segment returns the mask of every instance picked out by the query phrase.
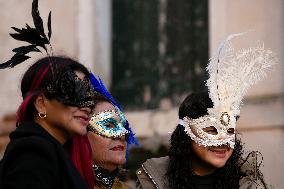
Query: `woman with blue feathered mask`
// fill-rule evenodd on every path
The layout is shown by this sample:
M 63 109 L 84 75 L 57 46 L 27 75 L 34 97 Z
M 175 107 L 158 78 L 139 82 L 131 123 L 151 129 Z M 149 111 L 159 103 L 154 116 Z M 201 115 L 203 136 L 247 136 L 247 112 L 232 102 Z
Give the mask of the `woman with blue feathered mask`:
M 111 188 L 120 189 L 129 188 L 120 178 L 124 177 L 122 166 L 126 163 L 128 154 L 128 148 L 130 144 L 138 144 L 138 142 L 135 138 L 130 128 L 127 120 L 121 110 L 119 106 L 105 88 L 101 80 L 97 80 L 92 74 L 91 81 L 95 92 L 93 100 L 95 105 L 88 127 L 88 132 L 86 136 L 80 136 L 75 138 L 70 146 L 68 147 L 70 152 L 71 158 L 77 168 L 85 180 L 88 184 L 90 189 L 96 188 L 111 189 Z

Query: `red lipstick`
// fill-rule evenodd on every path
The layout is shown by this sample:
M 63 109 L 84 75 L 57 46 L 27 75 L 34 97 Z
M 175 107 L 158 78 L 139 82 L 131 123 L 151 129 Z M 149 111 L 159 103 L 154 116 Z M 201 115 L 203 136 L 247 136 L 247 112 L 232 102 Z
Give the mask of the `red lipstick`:
M 126 148 L 122 145 L 119 145 L 115 146 L 109 150 L 116 151 L 122 151 Z

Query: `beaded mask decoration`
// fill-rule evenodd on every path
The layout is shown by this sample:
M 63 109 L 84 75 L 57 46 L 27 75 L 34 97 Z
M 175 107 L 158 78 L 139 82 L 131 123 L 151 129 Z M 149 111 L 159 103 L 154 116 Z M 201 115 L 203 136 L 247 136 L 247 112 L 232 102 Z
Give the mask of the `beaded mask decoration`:
M 138 145 L 140 145 L 138 141 L 135 137 L 133 132 L 129 125 L 129 123 L 122 112 L 122 110 L 118 104 L 114 99 L 110 93 L 108 91 L 104 85 L 101 79 L 97 79 L 92 73 L 90 76 L 91 83 L 95 91 L 101 94 L 107 99 L 108 99 L 115 108 L 115 113 L 108 114 L 110 115 L 114 116 L 114 115 L 119 117 L 121 125 L 120 126 L 122 127 L 118 127 L 117 131 L 114 132 L 115 129 L 110 129 L 105 127 L 97 126 L 96 123 L 96 115 L 94 115 L 91 119 L 89 123 L 90 123 L 89 129 L 99 134 L 101 133 L 102 137 L 103 136 L 114 138 L 119 136 L 123 134 L 123 136 L 126 135 L 127 147 L 127 151 L 126 156 L 128 156 L 128 153 L 129 145 L 133 144 Z M 101 114 L 103 118 L 109 118 L 106 116 L 107 114 Z M 123 130 L 125 129 L 126 131 Z
M 83 78 L 85 79 L 80 79 L 74 72 L 74 71 L 69 68 L 66 68 L 66 70 L 56 75 L 56 77 L 52 83 L 48 85 L 45 94 L 49 97 L 55 98 L 56 99 L 60 102 L 67 105 L 79 107 L 94 107 L 94 103 L 93 99 L 94 91 L 90 81 L 88 77 Z
M 236 119 L 240 113 L 240 107 L 242 103 L 242 100 L 248 89 L 253 85 L 266 76 L 266 72 L 275 64 L 276 60 L 273 52 L 264 48 L 263 43 L 259 43 L 254 47 L 240 50 L 235 53 L 233 47 L 232 49 L 231 41 L 234 37 L 242 35 L 242 33 L 238 34 L 233 34 L 227 37 L 227 38 L 220 46 L 216 55 L 211 58 L 207 67 L 207 70 L 209 74 L 209 78 L 206 84 L 209 91 L 209 96 L 213 103 L 213 108 L 207 108 L 208 113 L 209 114 L 196 119 L 192 119 L 185 117 L 179 121 L 179 125 L 183 125 L 188 136 L 198 144 L 204 146 L 213 146 L 228 145 L 232 148 L 234 148 L 235 142 L 235 137 Z M 207 131 L 208 128 L 213 128 L 214 134 Z
M 89 122 L 88 129 L 97 134 L 108 138 L 113 138 L 113 139 L 122 137 L 129 133 L 129 131 L 125 129 L 126 119 L 122 112 L 117 108 L 116 108 L 112 110 L 106 110 L 93 115 L 90 121 Z

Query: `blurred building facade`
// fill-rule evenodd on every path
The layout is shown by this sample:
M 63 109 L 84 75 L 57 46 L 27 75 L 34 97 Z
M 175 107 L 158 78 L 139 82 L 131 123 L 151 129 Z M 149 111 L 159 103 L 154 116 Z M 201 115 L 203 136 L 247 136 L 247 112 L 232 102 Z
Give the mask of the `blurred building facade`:
M 284 182 L 281 177 L 284 166 L 284 78 L 284 2 L 280 0 L 255 0 L 245 1 L 221 0 L 215 1 L 209 0 L 206 5 L 208 10 L 207 14 L 208 48 L 203 56 L 210 57 L 217 49 L 220 42 L 229 34 L 250 31 L 238 41 L 237 46 L 248 46 L 259 40 L 263 41 L 265 45 L 277 54 L 279 63 L 266 80 L 259 83 L 247 95 L 238 126 L 240 134 L 248 150 L 255 149 L 261 151 L 264 157 L 264 165 L 263 170 L 268 182 L 279 188 L 284 188 Z M 52 24 L 53 30 L 52 41 L 55 55 L 65 55 L 77 58 L 100 77 L 115 92 L 113 83 L 117 83 L 119 66 L 113 65 L 115 53 L 114 44 L 115 33 L 114 16 L 118 16 L 115 8 L 116 4 L 110 0 L 64 0 L 60 1 L 52 0 L 40 0 L 39 7 L 42 17 L 46 23 L 48 12 L 52 10 Z M 127 110 L 127 116 L 137 136 L 145 138 L 153 138 L 150 147 L 157 146 L 162 143 L 167 145 L 170 134 L 177 124 L 177 104 L 172 103 L 168 98 L 161 98 L 157 106 L 140 108 L 127 108 L 127 101 L 124 106 Z M 24 65 L 19 65 L 12 69 L 0 70 L 0 78 L 1 82 L 0 89 L 0 155 L 8 141 L 8 135 L 15 127 L 15 112 L 21 101 L 19 85 L 22 75 L 29 65 L 37 59 L 45 55 L 31 54 L 32 58 Z M 12 32 L 10 26 L 23 27 L 25 23 L 33 23 L 30 12 L 32 0 L 26 1 L 11 0 L 0 2 L 0 59 L 2 63 L 12 56 L 11 49 L 20 45 L 7 35 Z M 170 4 L 170 0 L 157 0 L 158 19 L 158 37 L 163 41 L 163 33 L 159 33 L 163 28 L 163 12 L 169 10 L 165 6 Z M 145 87 L 141 91 L 143 100 L 147 101 L 154 96 L 155 90 L 150 90 L 154 94 L 149 95 L 149 88 Z M 166 52 L 163 49 L 165 44 L 159 42 L 157 49 L 159 56 Z M 126 32 L 131 32 L 133 28 L 127 28 Z M 116 2 L 123 1 L 127 4 L 127 0 L 115 0 Z M 181 5 L 187 1 L 178 0 Z M 147 20 L 142 20 L 142 24 L 147 24 Z M 184 96 L 180 95 L 178 99 L 183 100 Z M 192 1 L 193 6 L 199 1 Z M 164 84 L 157 81 L 158 86 Z M 118 96 L 122 94 L 113 93 Z M 124 98 L 128 98 L 126 93 Z M 127 17 L 127 8 L 125 13 Z M 139 57 L 135 60 L 139 61 Z M 192 88 L 189 92 L 196 88 Z

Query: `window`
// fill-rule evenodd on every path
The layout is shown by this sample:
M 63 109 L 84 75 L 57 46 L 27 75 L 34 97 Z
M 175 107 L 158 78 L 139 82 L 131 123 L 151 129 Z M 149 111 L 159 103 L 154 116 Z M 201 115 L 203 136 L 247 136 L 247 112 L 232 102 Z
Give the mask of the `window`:
M 154 0 L 150 1 L 132 0 L 114 0 L 112 20 L 113 32 L 112 69 L 113 67 L 112 93 L 120 104 L 130 110 L 159 108 L 165 102 L 172 105 L 176 105 L 180 102 L 182 97 L 192 91 L 205 89 L 204 81 L 206 80 L 205 70 L 208 60 L 208 1 L 190 0 L 180 0 L 176 1 L 168 0 Z

